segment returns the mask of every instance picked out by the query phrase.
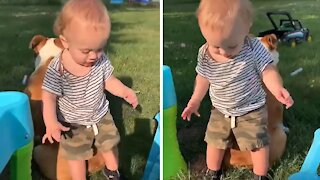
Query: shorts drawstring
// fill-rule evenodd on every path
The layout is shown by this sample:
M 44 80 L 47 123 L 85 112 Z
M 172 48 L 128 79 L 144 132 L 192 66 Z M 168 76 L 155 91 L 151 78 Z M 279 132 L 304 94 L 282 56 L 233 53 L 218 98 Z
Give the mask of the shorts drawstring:
M 85 126 L 88 128 L 92 127 L 93 129 L 93 130 L 95 137 L 98 133 L 98 129 L 97 124 L 92 124 L 94 125 L 89 125 Z
M 236 116 L 232 116 L 225 115 L 225 118 L 230 118 L 231 117 L 231 128 L 235 128 L 236 126 Z

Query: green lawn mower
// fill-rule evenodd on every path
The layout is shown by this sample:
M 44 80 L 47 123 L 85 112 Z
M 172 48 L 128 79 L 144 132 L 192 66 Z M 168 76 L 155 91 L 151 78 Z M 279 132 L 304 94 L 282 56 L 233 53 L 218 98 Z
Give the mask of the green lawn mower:
M 294 20 L 290 14 L 290 13 L 284 11 L 281 11 L 277 12 L 267 12 L 266 14 L 269 19 L 271 22 L 274 28 L 266 31 L 260 32 L 258 36 L 262 37 L 268 34 L 275 34 L 280 42 L 284 42 L 289 43 L 292 47 L 296 47 L 297 44 L 303 41 L 311 42 L 312 40 L 309 29 L 302 26 L 302 24 L 299 20 L 295 19 Z M 280 21 L 278 23 L 275 22 L 275 19 Z

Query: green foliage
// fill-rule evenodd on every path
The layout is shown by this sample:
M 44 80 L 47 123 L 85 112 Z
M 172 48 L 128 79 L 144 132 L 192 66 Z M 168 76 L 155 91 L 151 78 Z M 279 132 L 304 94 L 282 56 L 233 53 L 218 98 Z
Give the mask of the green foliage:
M 0 5 L 41 5 L 39 4 L 46 5 L 60 5 L 63 0 L 0 0 Z

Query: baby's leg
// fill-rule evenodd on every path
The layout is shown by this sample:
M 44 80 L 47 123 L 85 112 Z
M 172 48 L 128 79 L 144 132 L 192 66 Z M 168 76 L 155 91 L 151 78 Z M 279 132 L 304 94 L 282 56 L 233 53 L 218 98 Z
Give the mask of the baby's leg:
M 73 180 L 86 180 L 86 169 L 85 160 L 68 160 L 69 167 L 71 176 Z
M 70 136 L 62 136 L 61 143 L 60 141 L 61 152 L 61 156 L 68 161 L 69 169 L 71 176 L 73 180 L 85 180 L 86 178 L 86 169 L 85 160 L 91 158 L 93 153 L 91 148 L 94 136 L 92 132 L 87 128 L 84 126 L 78 125 L 80 126 L 74 126 L 74 129 L 70 130 Z
M 245 151 L 249 150 L 251 152 L 251 156 L 253 164 L 253 171 L 256 177 L 265 177 L 267 174 L 269 166 L 269 141 L 267 129 L 268 122 L 267 119 L 267 110 L 266 105 L 260 108 L 242 116 L 237 117 L 237 126 L 233 130 L 236 139 L 239 146 L 240 150 Z
M 221 113 L 216 109 L 212 109 L 210 119 L 207 128 L 205 138 L 206 143 L 207 141 L 207 157 L 206 162 L 207 160 L 207 165 L 206 178 L 214 180 L 223 178 L 223 173 L 221 168 L 221 164 L 224 156 L 225 150 L 225 149 L 231 145 L 231 137 L 230 139 L 231 128 L 229 120 Z
M 212 146 L 208 144 L 207 146 L 207 150 L 206 159 L 208 169 L 213 170 L 220 170 L 221 168 L 221 164 L 224 156 L 225 150 L 223 149 L 218 149 L 213 146 Z
M 106 152 L 104 152 L 102 153 L 105 163 L 105 164 L 107 168 L 108 169 L 112 171 L 118 170 L 118 157 L 117 148 L 115 147 L 116 148 L 112 148 L 114 149 Z
M 115 125 L 112 117 L 109 111 L 97 125 L 100 132 L 96 135 L 96 139 L 95 144 L 98 149 L 102 154 L 105 162 L 106 167 L 103 171 L 103 174 L 110 179 L 114 179 L 116 180 L 120 178 L 120 175 L 118 171 L 118 159 L 117 144 L 119 143 L 120 139 L 119 133 Z
M 251 156 L 253 164 L 253 170 L 254 174 L 261 176 L 266 176 L 268 172 L 269 166 L 269 146 L 265 146 L 265 147 L 258 149 L 252 150 L 251 152 Z
M 106 166 L 102 171 L 105 177 L 110 180 L 120 180 L 122 176 L 120 178 L 120 174 L 118 170 L 118 156 L 117 149 L 115 146 L 114 148 L 108 151 L 103 152 L 102 154 L 105 162 L 105 166 Z
M 205 140 L 207 143 L 207 164 L 208 170 L 212 170 L 217 171 L 221 169 L 221 164 L 224 156 L 225 150 L 225 149 L 231 145 L 231 137 L 230 139 L 231 128 L 229 120 L 220 112 L 216 109 L 213 108 L 211 111 L 211 115 L 208 123 L 206 132 L 205 136 Z

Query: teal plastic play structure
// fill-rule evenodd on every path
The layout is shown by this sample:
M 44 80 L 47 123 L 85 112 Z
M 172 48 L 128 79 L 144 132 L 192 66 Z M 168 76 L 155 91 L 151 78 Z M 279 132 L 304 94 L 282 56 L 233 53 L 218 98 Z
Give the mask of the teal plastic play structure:
M 317 170 L 320 164 L 320 128 L 315 131 L 314 136 L 313 142 L 308 153 L 302 166 L 299 172 L 298 172 L 294 174 L 289 177 L 289 180 L 320 180 L 320 176 L 317 174 Z
M 110 3 L 111 4 L 123 4 L 125 2 L 122 0 L 111 0 Z
M 151 148 L 146 166 L 144 173 L 143 180 L 159 180 L 160 178 L 160 113 L 159 113 L 155 116 L 155 120 L 156 120 L 158 124 L 157 129 L 155 134 L 153 143 Z
M 150 3 L 150 0 L 134 0 L 131 2 L 139 3 L 143 5 L 146 5 Z M 110 0 L 110 4 L 112 4 L 119 5 L 124 3 L 124 0 Z
M 1 173 L 11 158 L 10 165 L 10 179 L 15 180 L 31 180 L 31 163 L 33 143 L 33 139 L 34 133 L 30 109 L 29 102 L 27 95 L 23 93 L 19 92 L 14 92 L 0 92 L 0 132 L 1 130 L 0 142 L 1 146 L 0 151 L 0 173 Z
M 151 0 L 135 0 L 135 2 L 146 5 L 151 2 L 149 1 Z
M 164 65 L 163 68 L 163 179 L 168 180 L 178 176 L 179 173 L 183 172 L 187 172 L 187 167 L 186 163 L 183 158 L 179 149 L 179 146 L 177 138 L 176 121 L 177 123 L 177 103 L 175 90 L 171 70 L 169 66 Z

